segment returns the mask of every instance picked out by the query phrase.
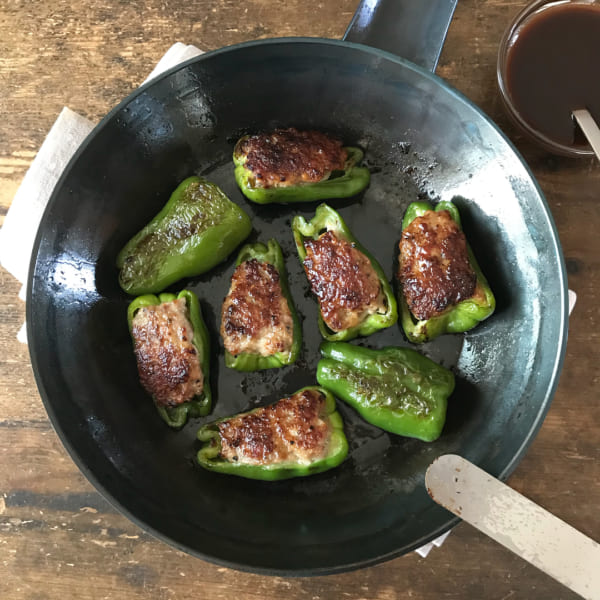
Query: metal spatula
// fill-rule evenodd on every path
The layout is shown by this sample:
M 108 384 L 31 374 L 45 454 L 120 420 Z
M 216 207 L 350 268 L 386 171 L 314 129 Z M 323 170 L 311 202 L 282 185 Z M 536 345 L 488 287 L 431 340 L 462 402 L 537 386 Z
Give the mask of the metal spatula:
M 600 600 L 600 545 L 465 459 L 456 455 L 444 455 L 435 460 L 427 470 L 425 481 L 429 493 L 435 501 L 504 546 L 588 600 Z

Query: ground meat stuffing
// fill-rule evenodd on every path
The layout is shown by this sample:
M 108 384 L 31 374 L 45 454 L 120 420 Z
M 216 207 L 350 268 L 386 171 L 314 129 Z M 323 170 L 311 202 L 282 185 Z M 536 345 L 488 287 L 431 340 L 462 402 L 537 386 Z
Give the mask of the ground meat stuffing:
M 241 263 L 233 274 L 230 289 L 222 307 L 221 332 L 224 342 L 225 349 L 233 355 L 243 353 L 258 354 L 262 356 L 270 356 L 277 353 L 290 351 L 293 341 L 293 319 L 287 300 L 282 292 L 279 273 L 273 265 L 253 259 Z
M 162 406 L 173 407 L 183 403 L 202 393 L 204 380 L 197 350 L 193 343 L 193 328 L 188 318 L 186 302 L 183 298 L 157 305 L 139 308 L 132 321 L 132 335 L 140 380 L 143 386 L 154 398 L 156 403 Z
M 249 414 L 242 414 L 223 421 L 218 425 L 221 443 L 220 456 L 228 461 L 254 465 L 282 464 L 286 463 L 309 464 L 327 456 L 331 428 L 325 412 L 325 397 L 318 390 L 306 390 L 283 399 L 272 405 L 261 408 Z
M 337 332 L 359 325 L 370 315 L 377 312 L 385 313 L 386 309 L 380 281 L 369 259 L 350 242 L 338 237 L 331 231 L 327 231 L 316 240 L 305 241 L 306 257 L 304 261 L 304 267 L 313 292 L 319 300 L 323 320 L 332 331 Z
M 451 217 L 450 212 L 445 211 L 429 211 L 413 220 L 409 226 L 403 231 L 400 243 L 399 280 L 410 311 L 418 320 L 426 320 L 441 314 L 459 302 L 473 296 L 476 288 L 477 278 L 469 262 L 466 239 L 462 231 Z
M 253 187 L 284 187 L 320 181 L 327 178 L 334 170 L 343 170 L 347 159 L 347 153 L 340 141 L 318 131 L 299 131 L 293 128 L 276 130 L 271 133 L 252 135 L 240 140 L 235 152 L 246 156 L 245 167 L 252 172 L 253 177 L 250 183 Z

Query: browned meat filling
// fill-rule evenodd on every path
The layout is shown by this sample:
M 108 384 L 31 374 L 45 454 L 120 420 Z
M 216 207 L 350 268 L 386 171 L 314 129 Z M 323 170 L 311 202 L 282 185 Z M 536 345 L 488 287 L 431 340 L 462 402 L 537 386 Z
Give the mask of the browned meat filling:
M 283 399 L 270 406 L 264 407 L 251 414 L 235 416 L 218 424 L 221 443 L 221 456 L 228 461 L 254 465 L 262 465 L 288 463 L 309 464 L 327 455 L 330 435 L 330 425 L 325 413 L 325 397 L 317 390 L 306 390 Z
M 428 211 L 422 216 L 417 218 L 403 231 L 400 243 L 399 280 L 410 311 L 418 320 L 426 320 L 442 313 L 459 302 L 473 296 L 475 292 L 477 277 L 469 262 L 466 239 L 463 233 L 447 211 Z
M 385 313 L 386 309 L 380 281 L 369 259 L 351 243 L 338 237 L 332 231 L 327 231 L 316 240 L 305 241 L 306 257 L 304 261 L 304 267 L 313 292 L 318 298 L 323 320 L 332 331 L 337 332 L 359 325 L 370 315 L 377 312 Z
M 222 306 L 221 332 L 226 350 L 235 356 L 241 353 L 258 354 L 262 356 L 269 356 L 279 352 L 288 352 L 291 348 L 293 340 L 293 320 L 287 301 L 282 292 L 279 274 L 273 265 L 251 259 L 240 264 L 236 269 L 232 277 L 231 286 Z
M 193 343 L 193 328 L 187 315 L 187 307 L 184 298 L 139 309 L 133 318 L 132 333 L 140 380 L 143 386 L 154 398 L 158 405 L 172 407 L 183 403 L 202 393 L 204 380 L 197 351 Z
M 249 136 L 240 143 L 237 150 L 246 156 L 245 167 L 255 175 L 255 181 L 251 181 L 252 186 L 264 188 L 293 186 L 300 184 L 317 182 L 329 176 L 332 171 L 344 169 L 347 154 L 340 141 L 318 131 L 299 131 L 294 128 L 276 130 L 271 133 Z

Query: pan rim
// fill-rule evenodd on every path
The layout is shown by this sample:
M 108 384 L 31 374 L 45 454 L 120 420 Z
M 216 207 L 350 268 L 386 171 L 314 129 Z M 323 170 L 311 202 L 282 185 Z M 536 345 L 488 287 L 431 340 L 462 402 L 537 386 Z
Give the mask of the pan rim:
M 29 353 L 37 387 L 53 427 L 63 445 L 80 471 L 108 503 L 144 531 L 172 547 L 214 564 L 252 573 L 292 577 L 314 576 L 341 573 L 378 564 L 408 553 L 431 541 L 452 528 L 461 520 L 453 516 L 437 530 L 406 546 L 371 558 L 334 566 L 293 569 L 272 568 L 229 560 L 205 554 L 178 542 L 136 516 L 121 502 L 114 497 L 86 464 L 72 444 L 60 421 L 47 392 L 40 368 L 39 344 L 38 337 L 33 329 L 33 285 L 40 245 L 44 236 L 42 226 L 56 201 L 59 194 L 80 156 L 110 121 L 128 104 L 155 84 L 190 65 L 221 54 L 238 52 L 257 46 L 282 45 L 313 45 L 337 46 L 374 54 L 416 72 L 440 85 L 454 98 L 476 112 L 505 142 L 523 167 L 535 189 L 543 207 L 548 228 L 553 237 L 552 253 L 558 258 L 561 312 L 559 332 L 559 347 L 550 374 L 550 382 L 532 427 L 511 460 L 497 477 L 505 481 L 518 465 L 541 428 L 557 388 L 566 352 L 568 325 L 567 283 L 565 262 L 555 222 L 543 192 L 525 160 L 507 137 L 491 119 L 474 103 L 439 76 L 415 64 L 389 52 L 346 41 L 306 37 L 284 37 L 245 42 L 210 51 L 181 63 L 143 84 L 127 96 L 105 115 L 88 135 L 76 151 L 58 180 L 41 219 L 34 243 L 27 280 L 26 315 Z

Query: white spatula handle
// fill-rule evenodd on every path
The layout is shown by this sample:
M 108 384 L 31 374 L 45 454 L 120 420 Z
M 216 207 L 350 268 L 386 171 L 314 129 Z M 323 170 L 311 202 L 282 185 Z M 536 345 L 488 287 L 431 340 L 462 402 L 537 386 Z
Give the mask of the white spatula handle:
M 455 455 L 444 455 L 433 461 L 426 474 L 425 481 L 429 493 L 435 501 L 504 546 L 588 600 L 600 600 L 600 545 L 591 539 L 463 458 Z

